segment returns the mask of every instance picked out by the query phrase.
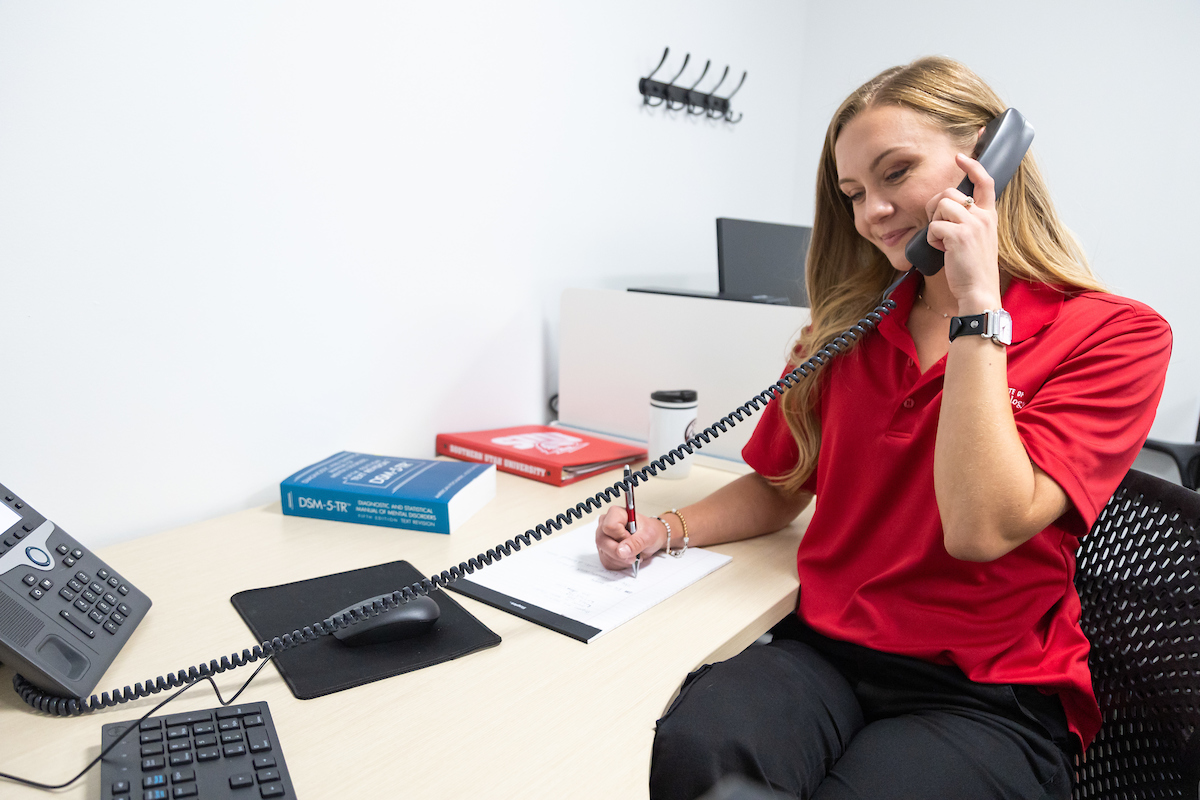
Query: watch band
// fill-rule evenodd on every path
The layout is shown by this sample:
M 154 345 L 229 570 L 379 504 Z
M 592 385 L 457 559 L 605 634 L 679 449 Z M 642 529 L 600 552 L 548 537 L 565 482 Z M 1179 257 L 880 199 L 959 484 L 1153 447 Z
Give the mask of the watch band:
M 971 335 L 978 335 L 990 339 L 999 346 L 1005 346 L 1011 344 L 1012 338 L 1012 319 L 1008 312 L 1000 308 L 993 310 L 986 310 L 982 314 L 951 318 L 949 333 L 949 340 L 953 342 L 958 336 Z
M 950 321 L 949 340 L 953 341 L 958 337 L 964 335 L 986 335 L 987 323 L 987 312 L 981 314 L 961 317 L 952 317 Z

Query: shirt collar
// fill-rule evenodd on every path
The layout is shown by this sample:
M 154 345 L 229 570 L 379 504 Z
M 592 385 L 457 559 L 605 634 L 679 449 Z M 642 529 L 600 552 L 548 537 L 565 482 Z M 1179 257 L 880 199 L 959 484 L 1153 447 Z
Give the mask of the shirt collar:
M 878 329 L 880 334 L 895 346 L 915 358 L 915 349 L 905 323 L 908 317 L 917 294 L 918 289 L 923 283 L 921 279 L 913 277 L 917 270 L 913 269 L 892 291 L 890 298 L 896 304 L 896 308 L 878 324 Z
M 1013 277 L 1003 296 L 1002 303 L 1012 318 L 1013 326 L 1012 343 L 1023 341 L 1035 335 L 1055 321 L 1062 308 L 1065 295 L 1060 287 L 1037 283 L 1033 283 Z

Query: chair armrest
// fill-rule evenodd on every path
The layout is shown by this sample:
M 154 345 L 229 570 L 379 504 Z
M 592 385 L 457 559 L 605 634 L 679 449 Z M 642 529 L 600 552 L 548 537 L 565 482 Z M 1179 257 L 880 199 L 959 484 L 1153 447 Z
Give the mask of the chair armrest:
M 1145 448 L 1166 454 L 1172 457 L 1180 473 L 1182 485 L 1191 490 L 1197 490 L 1197 484 L 1200 479 L 1200 443 L 1189 443 L 1185 444 L 1166 442 L 1149 438 L 1144 444 Z

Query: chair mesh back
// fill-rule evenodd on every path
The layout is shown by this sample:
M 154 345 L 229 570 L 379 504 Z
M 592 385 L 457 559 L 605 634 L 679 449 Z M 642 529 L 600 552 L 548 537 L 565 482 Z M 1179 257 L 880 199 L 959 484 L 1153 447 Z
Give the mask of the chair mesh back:
M 1200 798 L 1200 736 L 1194 736 L 1200 721 L 1200 494 L 1132 469 L 1081 544 L 1075 581 L 1082 603 L 1081 627 L 1092 644 L 1089 665 L 1103 717 L 1102 729 L 1077 767 L 1075 798 Z

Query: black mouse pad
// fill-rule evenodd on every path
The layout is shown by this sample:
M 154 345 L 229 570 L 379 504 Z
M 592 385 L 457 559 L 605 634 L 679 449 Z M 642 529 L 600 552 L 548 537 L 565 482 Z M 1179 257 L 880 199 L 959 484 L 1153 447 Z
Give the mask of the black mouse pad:
M 344 646 L 332 634 L 276 655 L 273 661 L 297 699 L 310 699 L 436 664 L 499 644 L 502 639 L 441 590 L 430 593 L 440 607 L 440 616 L 431 632 L 407 640 L 354 647 Z M 259 642 L 309 626 L 357 602 L 398 590 L 425 577 L 407 562 L 399 561 L 293 583 L 238 592 L 230 600 Z

